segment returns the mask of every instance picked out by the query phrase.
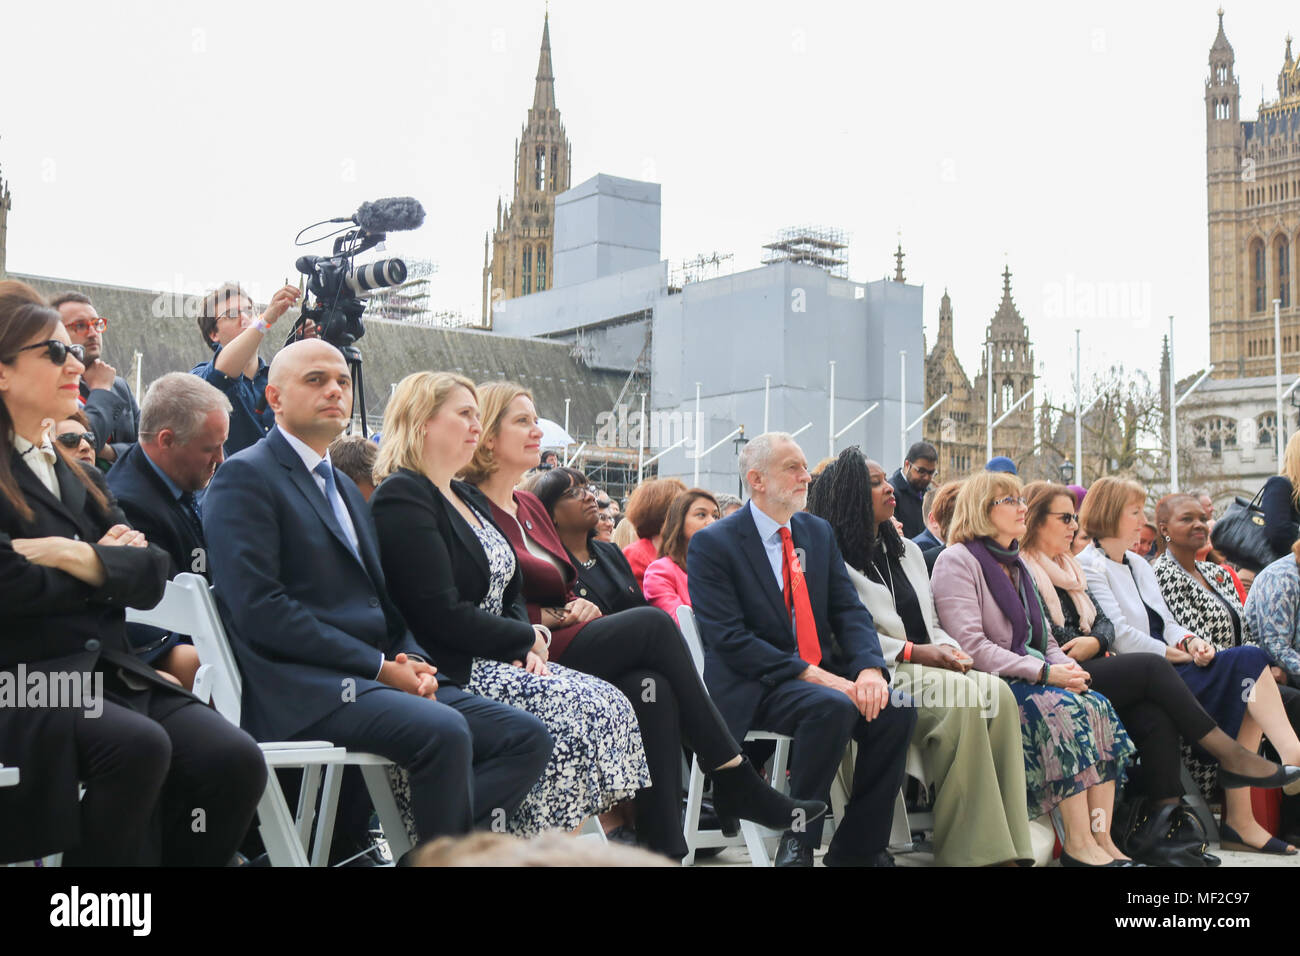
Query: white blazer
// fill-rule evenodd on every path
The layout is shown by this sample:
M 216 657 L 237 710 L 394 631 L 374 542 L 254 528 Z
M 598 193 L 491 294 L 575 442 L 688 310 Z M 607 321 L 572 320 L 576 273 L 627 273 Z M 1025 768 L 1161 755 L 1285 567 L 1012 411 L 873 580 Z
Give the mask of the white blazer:
M 1116 653 L 1141 652 L 1166 655 L 1166 644 L 1175 645 L 1190 633 L 1174 616 L 1166 604 L 1151 565 L 1136 553 L 1128 552 L 1125 564 L 1114 562 L 1096 545 L 1089 545 L 1076 557 L 1086 572 L 1088 588 L 1097 606 L 1114 624 L 1115 634 L 1111 649 Z M 1149 618 L 1144 604 L 1158 613 L 1164 621 L 1163 641 L 1149 634 Z
M 891 593 L 886 586 L 868 578 L 846 564 L 847 572 L 861 599 L 873 618 L 882 652 L 893 680 L 899 656 L 907 640 L 905 627 L 895 607 Z M 917 597 L 932 645 L 947 644 L 960 650 L 960 645 L 939 626 L 925 561 L 919 546 L 909 539 L 903 539 L 904 553 L 900 563 Z

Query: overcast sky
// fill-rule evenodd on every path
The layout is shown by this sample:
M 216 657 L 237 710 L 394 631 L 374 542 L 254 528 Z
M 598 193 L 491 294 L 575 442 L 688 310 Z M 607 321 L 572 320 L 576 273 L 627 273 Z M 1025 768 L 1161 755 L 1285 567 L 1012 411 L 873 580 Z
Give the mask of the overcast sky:
M 572 143 L 574 184 L 600 172 L 662 183 L 664 257 L 675 263 L 700 253 L 731 252 L 738 270 L 758 266 L 762 244 L 785 225 L 823 222 L 849 231 L 851 278 L 868 281 L 892 272 L 892 253 L 901 229 L 908 281 L 924 283 L 927 336 L 932 345 L 945 286 L 954 300 L 958 354 L 973 377 L 986 324 L 998 305 L 1004 261 L 1052 391 L 1062 394 L 1073 372 L 1073 328 L 1083 325 L 1085 366 L 1120 362 L 1156 373 L 1167 314 L 1178 316 L 1178 374 L 1198 369 L 1208 357 L 1204 83 L 1218 2 L 1002 3 L 662 2 L 643 4 L 557 0 L 550 5 L 557 102 Z M 293 270 L 293 240 L 299 228 L 381 196 L 414 194 L 429 212 L 424 229 L 391 238 L 388 252 L 435 260 L 434 307 L 479 315 L 484 232 L 493 222 L 498 195 L 510 198 L 514 142 L 532 99 L 544 8 L 541 2 L 206 3 L 102 1 L 9 8 L 0 60 L 0 167 L 14 194 L 8 245 L 10 271 L 194 292 L 233 277 L 267 292 Z M 1300 26 L 1294 3 L 1229 3 L 1224 24 L 1236 54 L 1244 120 L 1255 118 L 1261 85 L 1272 100 L 1287 31 Z

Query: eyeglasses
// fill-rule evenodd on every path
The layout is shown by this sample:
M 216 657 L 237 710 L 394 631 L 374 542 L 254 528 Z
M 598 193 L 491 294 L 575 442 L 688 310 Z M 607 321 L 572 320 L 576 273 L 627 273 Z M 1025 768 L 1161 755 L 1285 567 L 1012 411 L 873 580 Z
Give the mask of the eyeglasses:
M 224 319 L 236 319 L 244 317 L 253 317 L 255 314 L 254 309 L 250 306 L 238 308 L 234 313 L 224 313 L 220 314 L 216 317 L 217 321 Z
M 95 437 L 93 432 L 65 432 L 55 436 L 58 442 L 68 448 L 74 450 L 78 448 L 82 441 L 88 442 L 91 448 L 95 448 Z
M 10 363 L 20 352 L 39 349 L 47 349 L 46 356 L 54 365 L 63 366 L 70 354 L 80 362 L 84 362 L 84 348 L 79 345 L 70 345 L 55 338 L 20 348 L 12 359 L 5 360 Z
M 588 485 L 574 485 L 561 494 L 561 498 L 571 498 L 577 500 L 581 500 L 588 496 L 594 497 L 594 493 Z
M 65 328 L 72 334 L 86 335 L 93 331 L 97 333 L 103 333 L 108 326 L 108 320 L 102 316 L 92 320 L 82 319 L 68 323 L 64 323 Z
M 1007 505 L 1012 505 L 1018 507 L 1024 507 L 1027 503 L 1025 497 L 1013 496 L 1008 496 L 1003 498 L 997 499 L 992 502 L 992 506 Z
M 611 503 L 610 499 L 599 500 L 598 498 L 597 504 L 600 509 L 605 509 L 610 507 Z
M 919 476 L 924 477 L 931 478 L 937 474 L 937 468 L 924 468 L 916 465 L 911 465 L 911 471 Z
M 1065 525 L 1069 526 L 1078 523 L 1078 516 L 1074 513 L 1059 513 L 1051 512 L 1050 515 L 1059 517 Z
M 598 523 L 605 523 L 614 524 L 614 517 L 607 513 L 601 511 L 598 515 Z

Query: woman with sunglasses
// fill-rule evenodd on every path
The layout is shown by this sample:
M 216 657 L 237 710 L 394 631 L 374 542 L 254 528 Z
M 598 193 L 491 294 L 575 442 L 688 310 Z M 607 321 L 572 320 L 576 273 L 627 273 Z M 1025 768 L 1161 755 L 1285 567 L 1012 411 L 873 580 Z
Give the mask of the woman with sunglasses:
M 793 812 L 813 821 L 826 811 L 823 802 L 792 800 L 765 783 L 742 754 L 703 685 L 674 621 L 657 608 L 639 607 L 604 616 L 593 602 L 573 595 L 576 575 L 545 506 L 534 494 L 516 488 L 523 476 L 538 465 L 542 433 L 531 393 L 512 383 L 489 383 L 478 388 L 483 433 L 464 475 L 490 501 L 491 515 L 511 543 L 524 578 L 522 590 L 530 621 L 551 628 L 550 658 L 567 667 L 600 677 L 624 691 L 637 713 L 653 785 L 636 793 L 637 842 L 659 853 L 681 859 L 687 851 L 681 827 L 681 747 L 690 746 L 713 781 L 714 804 L 728 831 L 736 817 L 753 820 L 773 829 L 787 829 Z
M 1122 654 L 1108 656 L 1116 630 L 1089 593 L 1087 574 L 1069 550 L 1077 523 L 1073 495 L 1061 485 L 1038 481 L 1025 488 L 1028 506 L 1022 558 L 1034 577 L 1054 636 L 1065 653 L 1086 667 L 1094 689 L 1111 701 L 1143 758 L 1131 777 L 1138 791 L 1151 805 L 1144 822 L 1128 840 L 1127 852 L 1151 865 L 1206 866 L 1200 839 L 1180 839 L 1175 831 L 1181 794 L 1181 741 L 1193 742 L 1216 759 L 1227 773 L 1224 778 L 1268 778 L 1278 767 L 1244 747 L 1221 730 L 1166 659 L 1156 654 Z
M 94 466 L 96 462 L 95 451 L 95 438 L 86 415 L 82 411 L 77 411 L 67 419 L 57 423 L 54 432 L 55 441 L 67 448 L 73 457 L 79 461 Z
M 947 546 L 937 557 L 931 584 L 941 627 L 959 643 L 977 669 L 1006 679 L 1019 705 L 1030 818 L 1035 818 L 1059 807 L 1064 833 L 1063 866 L 1125 866 L 1133 863 L 1111 840 L 1110 828 L 1116 785 L 1136 751 L 1108 699 L 1089 690 L 1089 674 L 1061 650 L 1046 624 L 1035 583 L 1019 554 L 1019 542 L 1024 536 L 1026 507 L 1019 478 L 1009 473 L 984 471 L 967 478 L 958 494 Z
M 167 555 L 130 527 L 89 471 L 48 438 L 48 426 L 75 413 L 83 364 L 57 314 L 28 285 L 0 281 L 0 438 L 7 446 L 0 451 L 0 670 L 10 683 L 18 673 L 45 673 L 48 687 L 91 687 L 94 697 L 29 708 L 0 707 L 0 763 L 20 769 L 20 784 L 0 790 L 0 820 L 22 825 L 0 826 L 0 861 L 15 861 L 63 850 L 68 865 L 226 865 L 247 830 L 266 782 L 266 766 L 254 740 L 131 653 L 125 636 L 124 607 L 153 607 L 162 596 L 170 565 Z M 195 826 L 194 808 L 203 809 L 203 827 Z

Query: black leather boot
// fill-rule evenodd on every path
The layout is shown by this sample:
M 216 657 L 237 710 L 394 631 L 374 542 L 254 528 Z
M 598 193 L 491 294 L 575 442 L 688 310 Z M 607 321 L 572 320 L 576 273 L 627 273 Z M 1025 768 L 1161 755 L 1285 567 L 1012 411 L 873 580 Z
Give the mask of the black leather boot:
M 801 830 L 825 814 L 827 807 L 824 802 L 817 800 L 796 800 L 778 792 L 758 775 L 747 758 L 743 757 L 737 767 L 711 771 L 713 800 L 723 831 L 734 830 L 734 821 L 740 819 L 750 820 L 768 828 L 781 831 Z

